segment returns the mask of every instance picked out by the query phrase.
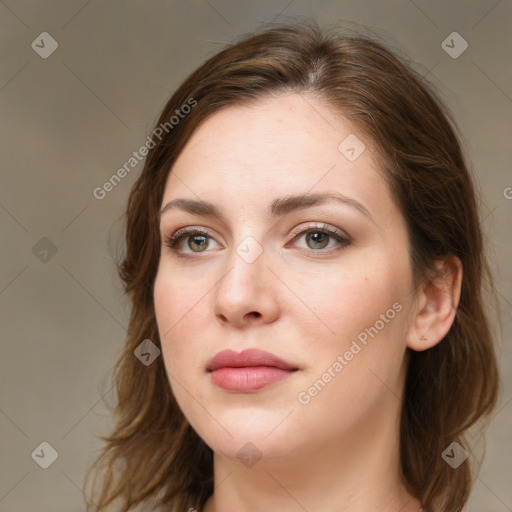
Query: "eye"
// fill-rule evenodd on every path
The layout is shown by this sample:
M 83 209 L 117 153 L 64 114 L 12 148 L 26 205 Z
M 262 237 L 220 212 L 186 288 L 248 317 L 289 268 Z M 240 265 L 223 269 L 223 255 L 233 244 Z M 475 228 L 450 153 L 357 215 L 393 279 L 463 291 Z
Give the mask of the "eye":
M 294 237 L 294 241 L 299 239 L 305 236 L 305 238 L 307 249 L 311 249 L 314 252 L 326 252 L 322 250 L 328 246 L 330 241 L 333 240 L 340 246 L 334 250 L 338 250 L 350 244 L 350 240 L 349 237 L 339 232 L 332 229 L 325 224 L 321 226 L 314 226 L 298 231 L 298 235 Z
M 205 229 L 191 227 L 181 229 L 177 231 L 171 236 L 166 236 L 164 243 L 174 252 L 179 256 L 188 256 L 193 253 L 200 254 L 206 252 L 209 245 L 209 240 L 214 240 Z M 329 241 L 334 240 L 338 245 L 337 251 L 350 244 L 350 238 L 340 232 L 334 230 L 325 225 L 319 226 L 314 226 L 300 230 L 293 234 L 293 238 L 292 242 L 306 236 L 306 243 L 311 252 L 321 252 L 329 245 Z M 182 245 L 185 240 L 187 241 L 187 247 L 190 251 L 184 251 Z
M 202 250 L 209 246 L 209 240 L 214 240 L 210 236 L 207 231 L 199 228 L 184 228 L 179 230 L 171 236 L 165 236 L 165 245 L 166 245 L 179 255 L 184 252 L 180 246 L 183 239 L 187 239 L 187 246 L 191 251 L 193 253 L 201 253 L 206 251 Z M 190 252 L 185 252 L 185 254 L 190 254 Z

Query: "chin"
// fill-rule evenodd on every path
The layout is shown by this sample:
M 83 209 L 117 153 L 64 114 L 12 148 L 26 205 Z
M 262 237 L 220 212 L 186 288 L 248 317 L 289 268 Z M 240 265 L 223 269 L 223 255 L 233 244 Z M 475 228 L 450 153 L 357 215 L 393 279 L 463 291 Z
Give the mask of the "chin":
M 227 458 L 244 463 L 265 457 L 269 459 L 285 457 L 295 450 L 300 442 L 297 438 L 297 432 L 290 428 L 294 424 L 285 425 L 290 418 L 283 421 L 287 414 L 280 411 L 271 411 L 253 407 L 249 408 L 232 408 L 224 411 L 214 410 L 209 411 L 217 421 L 203 416 L 199 422 L 190 422 L 198 434 L 213 451 Z

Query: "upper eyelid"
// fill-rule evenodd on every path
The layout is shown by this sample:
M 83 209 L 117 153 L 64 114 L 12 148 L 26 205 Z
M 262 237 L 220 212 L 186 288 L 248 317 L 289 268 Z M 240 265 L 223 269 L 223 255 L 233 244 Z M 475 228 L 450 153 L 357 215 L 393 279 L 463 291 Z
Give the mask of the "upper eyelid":
M 352 238 L 345 231 L 337 227 L 330 225 L 325 222 L 317 221 L 319 222 L 309 225 L 300 225 L 292 230 L 290 234 L 293 236 L 300 234 L 304 231 L 311 229 L 323 229 L 335 232 L 341 236 L 347 238 Z M 209 229 L 199 225 L 192 225 L 186 226 L 177 229 L 170 235 L 165 235 L 165 231 L 163 235 L 169 238 L 196 231 L 201 232 L 205 232 L 210 237 L 215 239 L 215 236 L 212 236 Z
M 303 234 L 305 231 L 317 229 L 321 231 L 322 230 L 330 231 L 335 233 L 341 237 L 348 239 L 352 239 L 345 231 L 338 228 L 330 225 L 324 222 L 320 222 L 314 225 L 302 226 L 292 229 L 291 235 L 295 237 L 297 235 Z

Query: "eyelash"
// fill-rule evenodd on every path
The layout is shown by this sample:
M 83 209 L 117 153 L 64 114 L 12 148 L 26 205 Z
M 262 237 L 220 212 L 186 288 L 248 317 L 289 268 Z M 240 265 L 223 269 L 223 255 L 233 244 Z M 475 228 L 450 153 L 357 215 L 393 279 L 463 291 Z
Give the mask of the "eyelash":
M 195 253 L 180 253 L 180 250 L 176 247 L 182 239 L 192 235 L 200 235 L 204 236 L 208 239 L 213 239 L 205 229 L 192 227 L 194 228 L 184 228 L 177 231 L 171 236 L 166 235 L 164 242 L 166 246 L 167 246 L 180 257 L 190 257 L 194 254 L 201 255 L 209 251 L 203 251 Z M 294 241 L 304 235 L 310 233 L 323 233 L 336 240 L 341 246 L 336 250 L 340 250 L 349 245 L 350 245 L 351 241 L 349 237 L 346 237 L 331 229 L 325 224 L 321 226 L 312 226 L 302 230 L 292 235 Z M 308 251 L 315 253 L 325 253 L 326 251 L 323 249 L 316 250 L 312 249 L 305 249 Z M 332 253 L 331 249 L 328 253 Z

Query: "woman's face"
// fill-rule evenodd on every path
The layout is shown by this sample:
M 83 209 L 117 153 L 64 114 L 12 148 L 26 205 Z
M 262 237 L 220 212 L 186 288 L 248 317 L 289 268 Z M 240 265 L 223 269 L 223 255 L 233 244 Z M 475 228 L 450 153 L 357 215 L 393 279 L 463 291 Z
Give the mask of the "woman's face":
M 359 135 L 349 123 L 326 106 L 308 95 L 284 94 L 247 106 L 232 106 L 212 115 L 195 131 L 176 162 L 166 184 L 162 207 L 178 199 L 207 202 L 213 206 L 193 206 L 194 212 L 176 205 L 161 213 L 161 254 L 154 290 L 155 308 L 163 356 L 173 393 L 190 424 L 214 451 L 233 459 L 252 455 L 272 458 L 291 453 L 313 453 L 330 446 L 353 446 L 374 432 L 377 425 L 394 424 L 405 371 L 404 355 L 414 307 L 406 225 L 370 152 L 370 141 Z M 211 360 L 221 351 L 241 352 L 249 348 L 267 352 L 287 363 L 286 368 L 254 351 L 237 360 L 221 356 L 212 367 Z M 285 198 L 325 194 L 341 197 L 302 204 Z M 180 238 L 172 250 L 165 241 L 183 227 L 199 229 Z

